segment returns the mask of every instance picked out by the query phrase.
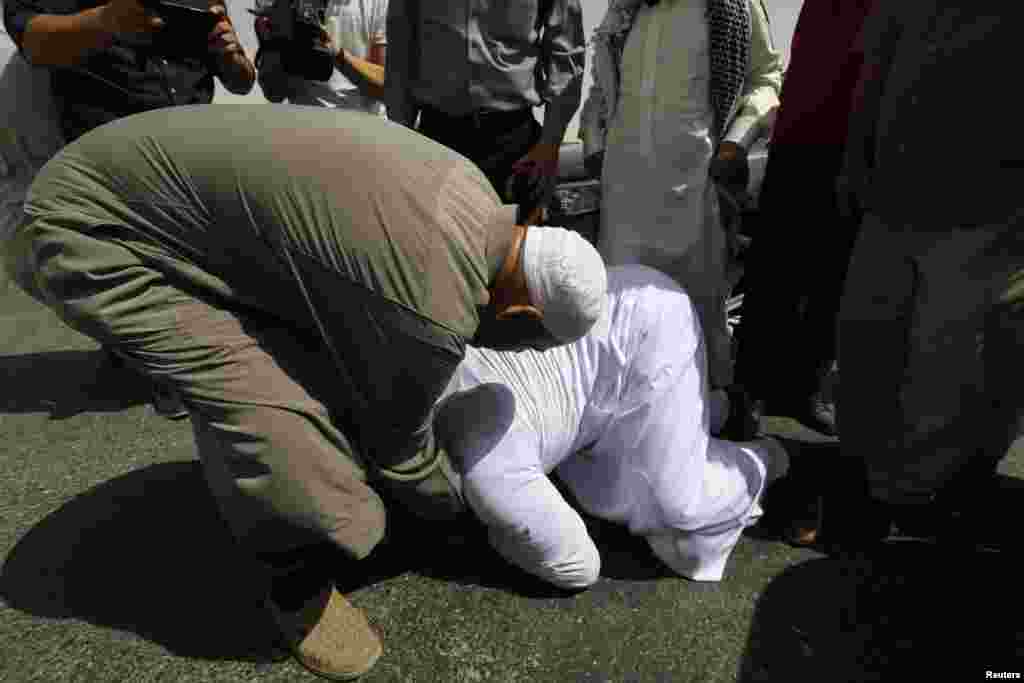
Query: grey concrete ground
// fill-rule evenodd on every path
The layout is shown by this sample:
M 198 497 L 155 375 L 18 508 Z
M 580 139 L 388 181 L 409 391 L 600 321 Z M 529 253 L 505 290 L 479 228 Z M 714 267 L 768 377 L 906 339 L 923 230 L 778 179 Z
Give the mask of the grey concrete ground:
M 642 543 L 606 526 L 594 526 L 604 558 L 603 578 L 594 589 L 575 596 L 558 595 L 503 565 L 478 534 L 434 541 L 429 528 L 399 523 L 398 538 L 360 567 L 337 565 L 338 582 L 384 633 L 387 651 L 367 682 L 674 682 L 927 680 L 943 672 L 945 680 L 983 681 L 986 673 L 1024 670 L 1024 635 L 1017 584 L 1016 496 L 993 502 L 992 523 L 979 531 L 1010 541 L 1002 552 L 938 548 L 916 543 L 895 544 L 872 558 L 840 560 L 749 537 L 737 549 L 726 580 L 718 585 L 697 584 L 666 575 Z M 315 681 L 294 663 L 266 661 L 267 627 L 256 603 L 258 582 L 233 553 L 197 467 L 188 422 L 170 423 L 153 414 L 139 385 L 102 367 L 94 343 L 70 331 L 12 286 L 0 293 L 0 668 L 0 682 Z M 1009 474 L 1024 475 L 1024 461 L 1017 452 L 1004 467 Z M 774 428 L 796 432 L 789 423 L 777 422 Z

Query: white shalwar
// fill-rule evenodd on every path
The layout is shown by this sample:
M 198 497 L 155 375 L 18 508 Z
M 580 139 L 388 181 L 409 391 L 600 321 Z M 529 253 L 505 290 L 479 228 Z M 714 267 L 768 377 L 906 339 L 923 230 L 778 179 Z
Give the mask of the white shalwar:
M 727 241 L 720 221 L 717 195 L 707 176 L 713 152 L 713 114 L 709 93 L 710 67 L 706 0 L 677 0 L 639 8 L 623 50 L 617 106 L 608 127 L 603 177 L 599 249 L 608 264 L 645 263 L 672 276 L 692 297 L 707 337 L 712 386 L 730 385 L 732 377 L 731 351 L 725 307 L 728 291 L 726 275 Z
M 738 444 L 711 438 L 704 349 L 699 323 L 688 297 L 672 279 L 652 269 L 635 265 L 609 269 L 609 309 L 588 335 L 573 344 L 544 351 L 502 352 L 470 348 L 437 411 L 435 429 L 462 474 L 464 497 L 488 528 L 491 544 L 510 562 L 560 587 L 581 588 L 596 582 L 600 568 L 599 554 L 578 513 L 563 499 L 546 475 L 555 470 L 590 515 L 627 525 L 633 534 L 646 536 L 655 554 L 679 574 L 697 580 L 720 581 L 729 556 L 743 529 L 761 516 L 758 501 L 769 477 L 780 476 L 786 466 L 785 452 L 772 440 Z

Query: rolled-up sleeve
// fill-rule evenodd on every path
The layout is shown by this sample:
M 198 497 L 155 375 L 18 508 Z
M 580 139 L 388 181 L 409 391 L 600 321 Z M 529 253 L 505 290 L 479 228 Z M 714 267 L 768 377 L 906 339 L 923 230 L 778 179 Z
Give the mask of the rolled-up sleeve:
M 750 0 L 752 31 L 750 51 L 750 68 L 740 100 L 737 114 L 724 138 L 747 148 L 761 133 L 764 123 L 770 112 L 779 106 L 779 97 L 783 76 L 783 54 L 774 47 L 768 15 L 762 0 Z
M 581 104 L 586 48 L 582 19 L 582 10 L 579 0 L 555 0 L 543 28 L 539 66 L 538 91 L 545 104 L 544 126 L 541 142 L 551 144 L 561 144 L 567 127 Z

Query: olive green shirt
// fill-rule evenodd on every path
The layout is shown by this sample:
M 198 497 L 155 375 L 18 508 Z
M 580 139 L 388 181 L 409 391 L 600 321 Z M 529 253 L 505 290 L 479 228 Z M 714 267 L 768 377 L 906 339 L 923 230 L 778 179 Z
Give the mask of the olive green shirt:
M 479 323 L 478 308 L 487 304 L 489 290 L 511 241 L 515 207 L 503 207 L 484 175 L 467 159 L 405 127 L 365 113 L 283 105 L 253 107 L 241 104 L 179 107 L 133 115 L 98 128 L 67 147 L 42 169 L 27 197 L 25 211 L 32 218 L 66 219 L 80 226 L 115 225 L 130 248 L 228 298 L 256 299 L 286 296 L 279 285 L 288 267 L 279 247 L 358 284 L 448 331 L 457 346 L 473 337 Z

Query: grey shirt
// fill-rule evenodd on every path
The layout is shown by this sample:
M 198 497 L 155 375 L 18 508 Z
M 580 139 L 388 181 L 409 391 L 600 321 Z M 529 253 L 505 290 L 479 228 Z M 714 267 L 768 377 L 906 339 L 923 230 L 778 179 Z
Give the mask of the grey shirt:
M 387 32 L 389 37 L 385 100 L 391 120 L 413 127 L 421 105 L 427 105 L 456 117 L 483 110 L 507 111 L 546 105 L 542 143 L 559 144 L 581 101 L 585 54 L 585 44 L 580 0 L 470 0 L 466 2 L 424 2 L 420 0 L 390 0 L 388 11 Z
M 1019 32 L 1024 18 L 1024 5 L 1003 0 L 926 0 L 880 3 L 864 27 L 866 61 L 851 114 L 846 170 L 859 188 L 865 209 L 920 229 L 961 227 L 1001 221 L 1021 213 L 1020 189 L 1024 184 L 1024 138 L 1000 124 L 1002 117 L 1020 112 L 1024 99 L 1016 82 Z

